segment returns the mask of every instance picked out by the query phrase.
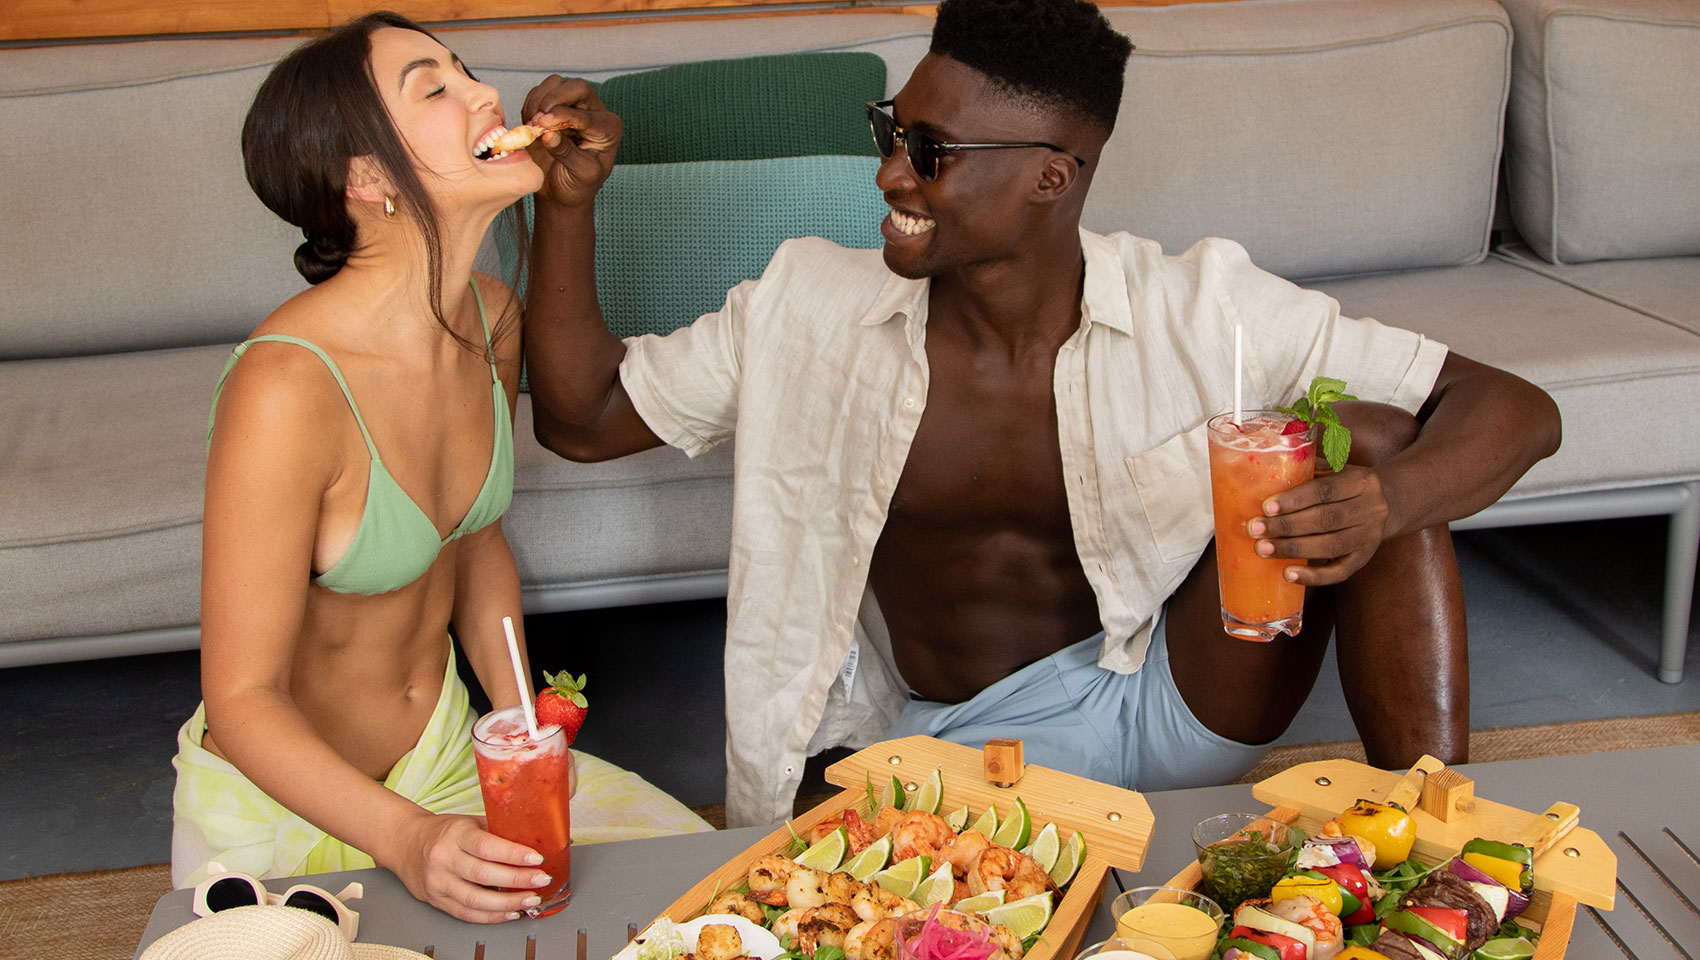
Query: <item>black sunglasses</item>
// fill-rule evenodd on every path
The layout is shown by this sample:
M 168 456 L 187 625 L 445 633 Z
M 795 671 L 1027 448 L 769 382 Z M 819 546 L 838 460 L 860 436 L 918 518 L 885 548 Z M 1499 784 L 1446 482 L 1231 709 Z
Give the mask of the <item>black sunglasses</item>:
M 924 132 L 900 127 L 886 109 L 894 106 L 895 100 L 867 102 L 866 108 L 872 134 L 881 157 L 888 159 L 892 156 L 898 141 L 903 141 L 911 167 L 921 180 L 931 182 L 937 177 L 941 160 L 946 153 L 954 151 L 1019 148 L 1044 148 L 1067 154 L 1081 166 L 1086 165 L 1084 159 L 1054 144 L 1042 142 L 951 143 L 942 141 Z

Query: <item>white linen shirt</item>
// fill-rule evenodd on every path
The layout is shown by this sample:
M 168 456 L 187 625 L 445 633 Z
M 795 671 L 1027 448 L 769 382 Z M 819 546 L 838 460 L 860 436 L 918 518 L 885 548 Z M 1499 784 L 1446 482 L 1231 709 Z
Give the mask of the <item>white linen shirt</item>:
M 810 237 L 781 244 L 761 278 L 734 287 L 722 308 L 669 335 L 631 338 L 620 375 L 638 413 L 661 439 L 695 457 L 736 435 L 726 655 L 728 825 L 767 823 L 788 818 L 806 755 L 835 744 L 866 745 L 897 719 L 907 698 L 867 584 L 867 569 L 928 397 L 925 339 L 929 283 L 892 275 L 878 250 L 852 250 Z M 1289 405 L 1319 372 L 1346 380 L 1355 395 L 1416 411 L 1431 391 L 1447 349 L 1415 333 L 1339 315 L 1337 302 L 1257 269 L 1236 242 L 1208 238 L 1177 257 L 1165 257 L 1157 243 L 1121 233 L 1106 237 L 1081 230 L 1085 269 L 1080 326 L 1059 350 L 1053 375 L 1061 458 L 1076 548 L 1105 629 L 1100 665 L 1124 674 L 1140 667 L 1160 608 L 1214 535 L 1203 423 L 1233 405 L 1233 326 L 1244 328 L 1246 407 Z

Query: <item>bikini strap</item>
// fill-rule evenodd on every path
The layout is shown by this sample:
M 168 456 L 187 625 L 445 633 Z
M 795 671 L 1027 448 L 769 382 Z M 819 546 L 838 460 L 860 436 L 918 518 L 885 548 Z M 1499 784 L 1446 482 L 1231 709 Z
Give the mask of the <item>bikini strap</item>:
M 484 335 L 486 346 L 485 357 L 490 366 L 493 383 L 499 382 L 499 376 L 495 362 L 490 330 L 486 316 L 484 304 L 480 290 L 475 280 L 468 280 L 473 292 Z
M 214 411 L 209 417 L 208 435 L 210 444 L 213 419 L 216 414 L 217 403 L 224 384 L 236 362 L 252 344 L 262 342 L 276 342 L 293 344 L 310 350 L 322 360 L 332 374 L 340 388 L 362 433 L 370 455 L 375 460 L 379 459 L 375 445 L 365 424 L 350 390 L 338 366 L 324 350 L 310 341 L 290 335 L 273 334 L 256 337 L 238 344 L 219 379 L 215 388 Z

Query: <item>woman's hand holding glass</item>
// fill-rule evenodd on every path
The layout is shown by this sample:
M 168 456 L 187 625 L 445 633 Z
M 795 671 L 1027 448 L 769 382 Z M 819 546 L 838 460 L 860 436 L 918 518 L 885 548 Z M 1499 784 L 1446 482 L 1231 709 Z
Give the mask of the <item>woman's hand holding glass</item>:
M 410 892 L 418 899 L 466 922 L 497 923 L 516 918 L 522 910 L 541 901 L 532 890 L 547 884 L 550 878 L 539 869 L 544 857 L 525 846 L 502 839 L 486 830 L 482 817 L 424 813 L 404 826 L 395 862 L 383 864 L 394 871 Z

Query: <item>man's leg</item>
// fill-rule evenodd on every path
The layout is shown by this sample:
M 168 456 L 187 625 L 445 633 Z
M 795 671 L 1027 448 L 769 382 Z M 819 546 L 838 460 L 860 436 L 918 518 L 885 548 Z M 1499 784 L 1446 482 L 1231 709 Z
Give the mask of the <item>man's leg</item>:
M 1448 530 L 1431 528 L 1384 542 L 1370 562 L 1340 586 L 1307 591 L 1303 628 L 1297 637 L 1280 636 L 1268 644 L 1227 637 L 1221 624 L 1214 545 L 1204 554 L 1166 606 L 1170 667 L 1180 693 L 1196 717 L 1213 732 L 1244 743 L 1267 743 L 1283 733 L 1310 693 L 1331 631 L 1337 635 L 1337 657 L 1347 702 L 1372 765 L 1405 768 L 1425 751 L 1451 763 L 1465 760 L 1468 735 L 1467 645 L 1462 593 Z M 1401 451 L 1416 437 L 1417 421 L 1397 408 L 1376 404 L 1339 404 L 1338 411 L 1353 432 L 1352 463 L 1371 466 Z

